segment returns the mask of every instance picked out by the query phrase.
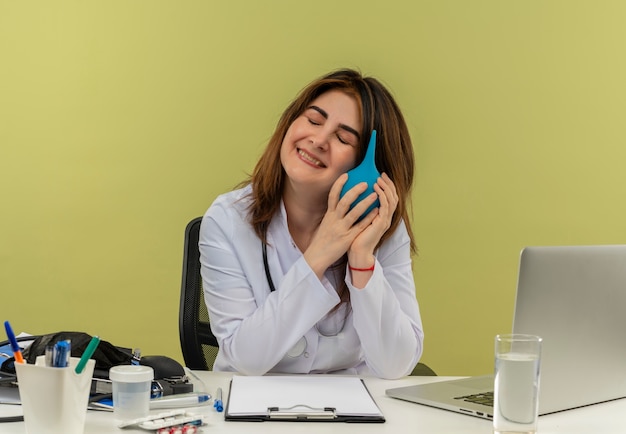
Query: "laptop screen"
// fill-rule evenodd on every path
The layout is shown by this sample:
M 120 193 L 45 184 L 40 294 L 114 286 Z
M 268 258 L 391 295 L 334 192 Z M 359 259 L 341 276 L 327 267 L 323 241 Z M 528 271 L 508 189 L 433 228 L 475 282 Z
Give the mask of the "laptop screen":
M 541 370 L 540 405 L 543 413 L 581 406 L 626 396 L 626 345 L 624 338 L 626 327 L 626 244 L 597 246 L 529 247 L 524 249 L 521 254 L 519 277 L 513 327 L 513 332 L 540 335 L 543 339 Z

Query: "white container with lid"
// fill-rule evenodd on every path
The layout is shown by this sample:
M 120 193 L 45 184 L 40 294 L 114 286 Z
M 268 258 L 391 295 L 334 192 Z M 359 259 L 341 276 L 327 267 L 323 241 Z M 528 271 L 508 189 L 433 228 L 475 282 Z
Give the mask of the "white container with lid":
M 119 421 L 122 421 L 144 417 L 149 414 L 150 404 L 151 384 L 154 377 L 154 372 L 152 368 L 148 366 L 134 365 L 122 365 L 113 367 L 109 371 L 109 377 L 112 382 L 112 387 L 114 414 L 114 418 Z

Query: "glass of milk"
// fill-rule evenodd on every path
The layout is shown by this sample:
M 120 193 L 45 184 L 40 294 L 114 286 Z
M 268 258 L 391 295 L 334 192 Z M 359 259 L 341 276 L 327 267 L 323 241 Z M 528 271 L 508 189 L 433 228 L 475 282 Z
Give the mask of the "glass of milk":
M 518 334 L 505 334 L 495 336 L 495 372 L 493 430 L 496 434 L 522 433 L 531 434 L 537 432 L 541 352 L 542 338 L 534 335 Z

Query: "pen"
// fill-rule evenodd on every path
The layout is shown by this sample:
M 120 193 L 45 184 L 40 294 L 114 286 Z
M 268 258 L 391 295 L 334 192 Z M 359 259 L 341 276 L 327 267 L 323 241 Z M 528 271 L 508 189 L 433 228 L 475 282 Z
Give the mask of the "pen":
M 223 411 L 222 394 L 222 389 L 220 388 L 217 389 L 216 397 L 214 403 L 214 407 L 218 413 Z
M 45 354 L 45 366 L 48 367 L 52 367 L 53 365 L 53 361 L 54 345 L 50 344 L 46 345 L 44 356 Z
M 175 408 L 196 406 L 209 404 L 210 399 L 210 395 L 203 393 L 189 393 L 187 394 L 177 394 L 169 396 L 153 399 L 150 400 L 150 409 L 160 409 Z
M 81 374 L 85 367 L 88 361 L 91 357 L 95 351 L 100 341 L 99 336 L 93 336 L 91 340 L 82 355 L 75 369 L 75 374 Z
M 5 329 L 13 351 L 15 360 L 18 363 L 25 363 L 22 355 L 21 350 L 17 342 L 16 338 L 10 325 L 9 321 L 5 321 L 4 326 L 5 324 Z
M 52 362 L 52 366 L 61 368 L 63 367 L 67 367 L 69 364 L 71 349 L 71 344 L 69 340 L 64 340 L 56 343 L 53 348 Z

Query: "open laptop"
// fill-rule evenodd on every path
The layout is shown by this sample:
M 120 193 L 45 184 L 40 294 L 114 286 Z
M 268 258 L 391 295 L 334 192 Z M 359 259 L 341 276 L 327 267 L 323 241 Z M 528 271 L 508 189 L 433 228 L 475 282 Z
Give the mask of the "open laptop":
M 606 245 L 600 246 L 528 247 L 521 253 L 517 294 L 514 313 L 513 332 L 538 335 L 543 338 L 540 374 L 539 415 L 541 415 L 626 397 L 626 245 Z M 386 391 L 387 396 L 479 417 L 492 419 L 493 407 L 488 401 L 493 389 L 494 375 L 484 376 L 390 389 Z

